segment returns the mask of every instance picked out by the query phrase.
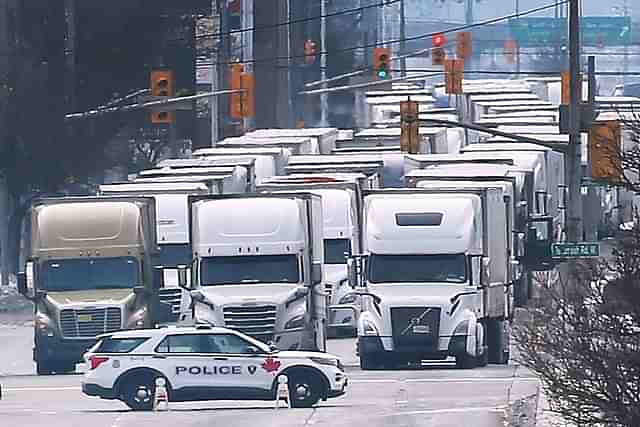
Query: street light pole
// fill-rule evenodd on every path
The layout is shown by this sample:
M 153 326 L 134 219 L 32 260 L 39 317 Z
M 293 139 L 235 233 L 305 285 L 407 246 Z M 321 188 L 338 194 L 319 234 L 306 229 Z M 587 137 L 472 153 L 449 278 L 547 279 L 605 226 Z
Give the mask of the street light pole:
M 401 75 L 402 77 L 406 76 L 407 65 L 406 62 L 406 21 L 405 0 L 400 0 L 400 35 L 401 43 L 400 41 L 401 69 Z
M 321 76 L 321 80 L 326 80 L 326 71 L 327 63 L 326 48 L 327 50 L 326 41 L 326 0 L 321 0 L 321 33 L 321 54 L 320 58 Z M 325 127 L 329 127 L 328 118 L 328 94 L 323 92 L 320 96 L 321 106 L 321 121 L 320 126 Z M 326 83 L 322 85 L 326 89 Z
M 571 242 L 578 242 L 582 240 L 583 233 L 582 218 L 582 201 L 581 184 L 582 174 L 581 143 L 580 106 L 582 99 L 582 77 L 580 65 L 580 0 L 569 0 L 569 47 L 570 95 L 569 116 L 570 124 L 569 143 L 566 161 L 568 173 L 567 239 Z

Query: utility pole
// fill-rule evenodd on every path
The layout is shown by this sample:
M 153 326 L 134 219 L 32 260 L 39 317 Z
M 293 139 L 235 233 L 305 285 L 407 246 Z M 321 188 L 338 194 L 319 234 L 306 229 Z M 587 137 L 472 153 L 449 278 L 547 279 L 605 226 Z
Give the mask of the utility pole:
M 400 62 L 401 70 L 401 76 L 404 77 L 406 76 L 407 65 L 405 56 L 407 52 L 406 49 L 406 19 L 405 0 L 400 0 L 400 46 L 401 64 Z
M 628 42 L 624 44 L 623 68 L 623 84 L 626 84 L 627 80 L 628 66 L 629 46 Z M 629 13 L 628 0 L 624 0 L 623 7 L 623 16 L 627 19 L 630 15 Z M 631 28 L 627 29 L 630 33 Z
M 321 76 L 321 80 L 326 80 L 327 57 L 326 52 L 327 48 L 326 43 L 326 4 L 327 0 L 320 0 L 321 14 L 320 45 L 321 53 L 320 58 Z M 322 93 L 320 97 L 321 105 L 321 116 L 320 127 L 329 127 L 328 116 L 328 93 Z M 326 89 L 326 83 L 322 85 Z
M 211 123 L 211 146 L 215 147 L 219 139 L 219 130 L 218 97 L 209 98 L 210 117 Z M 217 90 L 218 80 L 218 64 L 220 55 L 217 49 L 212 49 L 211 56 L 211 68 L 210 72 L 211 78 L 211 92 L 215 92 Z M 217 6 L 217 0 L 211 0 L 211 14 L 213 22 L 217 22 L 214 31 L 219 33 L 222 27 Z M 212 40 L 212 46 L 220 46 L 220 43 L 216 43 L 217 40 Z
M 569 5 L 569 70 L 570 74 L 569 137 L 569 145 L 566 160 L 568 176 L 567 237 L 569 242 L 579 242 L 583 239 L 581 181 L 582 177 L 581 144 L 580 107 L 582 99 L 582 79 L 580 61 L 581 50 L 580 29 L 580 0 L 570 0 Z
M 245 72 L 252 73 L 254 69 L 252 61 L 254 59 L 253 50 L 253 31 L 244 31 L 242 34 L 242 59 L 244 63 Z M 241 28 L 245 29 L 254 27 L 254 17 L 253 6 L 254 0 L 242 0 L 241 9 Z M 245 132 L 254 127 L 253 126 L 254 120 L 251 118 L 243 118 L 243 128 Z
M 520 49 L 521 49 L 520 43 L 518 43 L 516 47 L 516 70 L 518 78 L 519 78 L 520 73 L 521 69 L 521 53 Z M 520 7 L 520 2 L 519 0 L 515 0 L 515 13 L 518 17 L 515 19 L 519 19 Z
M 590 185 L 587 190 L 586 200 L 584 204 L 587 208 L 584 212 L 584 229 L 585 241 L 593 242 L 598 240 L 598 234 L 597 232 L 600 220 L 600 200 L 598 192 L 594 186 Z M 597 86 L 595 71 L 595 56 L 589 56 L 587 69 L 588 79 L 588 104 L 595 110 L 595 106 Z M 588 159 L 589 163 L 589 170 L 591 170 L 590 165 L 591 159 Z
M 468 25 L 472 24 L 474 22 L 474 18 L 473 3 L 476 0 L 468 0 L 466 1 L 465 14 L 465 24 Z

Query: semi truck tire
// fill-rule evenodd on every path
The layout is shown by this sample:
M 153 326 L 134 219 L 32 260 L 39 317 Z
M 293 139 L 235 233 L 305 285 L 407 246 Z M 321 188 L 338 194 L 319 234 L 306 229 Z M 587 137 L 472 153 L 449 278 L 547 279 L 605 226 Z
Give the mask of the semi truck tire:
M 360 363 L 360 368 L 363 370 L 374 370 L 381 369 L 381 365 L 378 358 L 374 355 L 369 353 L 365 353 L 360 349 L 359 359 Z
M 39 359 L 37 360 L 36 361 L 36 370 L 38 375 L 51 375 L 54 371 L 52 362 L 48 360 L 44 359 Z
M 462 353 L 464 354 L 457 355 L 455 358 L 456 363 L 456 367 L 460 369 L 474 369 L 477 365 L 477 356 L 471 356 L 466 353 Z

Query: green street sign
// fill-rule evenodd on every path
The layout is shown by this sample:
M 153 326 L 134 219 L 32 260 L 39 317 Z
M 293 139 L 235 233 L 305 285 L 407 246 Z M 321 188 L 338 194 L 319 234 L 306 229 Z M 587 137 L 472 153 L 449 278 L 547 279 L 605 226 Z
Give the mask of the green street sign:
M 525 18 L 510 19 L 509 24 L 511 35 L 518 43 L 522 47 L 553 46 L 559 43 L 568 43 L 568 23 L 566 18 L 542 17 L 529 17 Z M 583 46 L 593 46 L 597 47 L 612 46 L 627 46 L 631 44 L 631 18 L 620 16 L 597 16 L 593 17 L 582 17 L 581 22 L 581 42 Z
M 600 254 L 600 246 L 598 242 L 564 242 L 562 243 L 553 243 L 551 247 L 551 252 L 552 258 L 569 258 L 592 257 L 598 257 Z
M 583 17 L 581 22 L 582 44 L 588 46 L 626 46 L 631 44 L 631 17 L 604 16 L 602 17 Z

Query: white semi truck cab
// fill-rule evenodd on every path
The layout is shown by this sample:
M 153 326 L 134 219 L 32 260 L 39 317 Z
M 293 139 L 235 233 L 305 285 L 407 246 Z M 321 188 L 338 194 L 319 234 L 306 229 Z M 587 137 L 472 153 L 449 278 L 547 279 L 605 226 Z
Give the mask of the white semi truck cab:
M 326 351 L 326 295 L 323 282 L 323 226 L 321 198 L 314 194 L 296 193 L 190 196 L 191 237 L 193 256 L 190 291 L 194 304 L 194 317 L 196 321 L 235 329 L 285 350 L 299 349 Z M 186 268 L 180 268 L 180 286 L 187 287 Z
M 509 261 L 507 215 L 509 207 L 505 202 L 501 187 L 467 188 L 460 190 L 382 190 L 365 193 L 363 206 L 364 228 L 364 254 L 355 257 L 349 265 L 350 282 L 363 297 L 363 309 L 358 326 L 358 343 L 360 362 L 362 369 L 374 369 L 400 363 L 417 362 L 427 359 L 440 360 L 453 356 L 460 367 L 483 366 L 490 357 L 501 364 L 508 360 L 508 343 L 504 320 L 508 318 Z
M 149 328 L 160 322 L 169 315 L 170 307 L 157 301 L 157 292 L 162 286 L 162 270 L 156 268 L 158 255 L 156 234 L 154 198 L 136 197 L 104 198 L 100 197 L 70 197 L 34 200 L 30 210 L 25 271 L 18 274 L 18 290 L 35 305 L 34 354 L 38 374 L 62 373 L 75 370 L 75 364 L 82 361 L 82 354 L 94 345 L 98 336 L 124 329 Z

